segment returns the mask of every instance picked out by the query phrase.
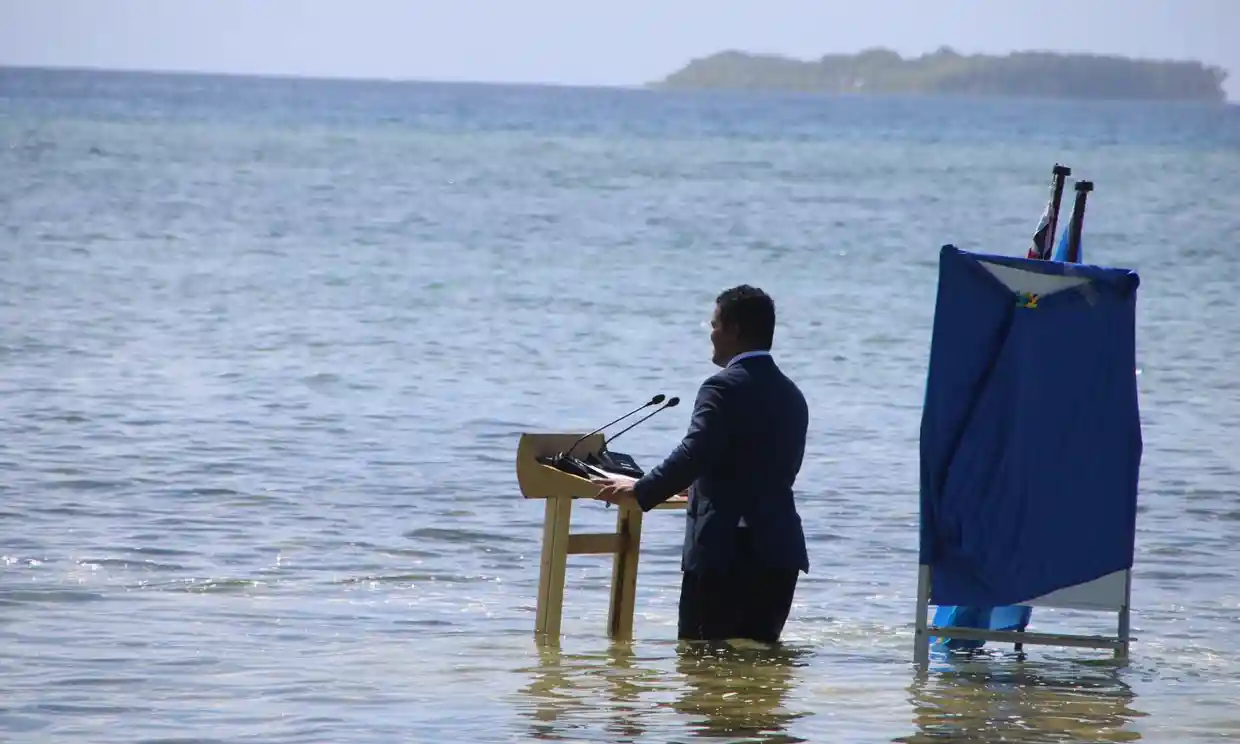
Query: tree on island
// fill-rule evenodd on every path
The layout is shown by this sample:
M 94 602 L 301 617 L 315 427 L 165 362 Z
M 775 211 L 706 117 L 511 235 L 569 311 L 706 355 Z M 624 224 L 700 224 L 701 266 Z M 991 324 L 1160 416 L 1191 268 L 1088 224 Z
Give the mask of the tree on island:
M 1143 60 L 1117 56 L 1026 51 L 1002 55 L 963 55 L 947 46 L 934 52 L 907 59 L 890 49 L 874 48 L 855 54 L 829 54 L 813 62 L 781 56 L 727 51 L 693 61 L 653 86 L 668 89 L 736 89 L 847 93 L 899 93 L 1093 99 L 1225 101 L 1226 70 L 1194 61 Z

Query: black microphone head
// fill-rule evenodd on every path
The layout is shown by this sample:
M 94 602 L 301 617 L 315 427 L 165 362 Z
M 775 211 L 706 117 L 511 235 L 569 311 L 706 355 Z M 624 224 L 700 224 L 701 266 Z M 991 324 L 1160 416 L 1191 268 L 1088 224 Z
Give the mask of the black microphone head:
M 650 401 L 647 405 L 656 405 L 663 402 L 665 398 L 664 394 L 659 393 L 655 395 Z
M 665 407 L 669 408 L 678 405 L 679 401 L 679 397 L 672 397 L 667 403 Z

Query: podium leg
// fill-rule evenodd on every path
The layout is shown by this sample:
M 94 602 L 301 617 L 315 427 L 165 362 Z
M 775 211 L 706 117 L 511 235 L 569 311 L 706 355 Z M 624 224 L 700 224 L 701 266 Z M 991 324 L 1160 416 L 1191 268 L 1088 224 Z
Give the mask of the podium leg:
M 613 568 L 608 627 L 609 635 L 613 640 L 628 641 L 632 640 L 635 607 L 637 574 L 638 570 L 643 512 L 637 505 L 621 506 L 617 515 L 617 533 L 620 539 L 619 549 L 613 556 Z
M 535 633 L 557 642 L 560 634 L 572 504 L 572 497 L 550 497 L 545 500 L 545 510 Z
M 929 659 L 928 609 L 931 574 L 929 565 L 919 565 L 916 602 L 917 610 L 914 633 L 914 663 L 923 668 L 928 665 Z
M 1130 613 L 1132 572 L 1130 568 L 1126 573 L 1125 580 L 1125 601 L 1118 615 L 1117 622 L 1117 634 L 1120 645 L 1114 649 L 1114 658 L 1118 660 L 1127 661 L 1129 656 L 1130 636 Z

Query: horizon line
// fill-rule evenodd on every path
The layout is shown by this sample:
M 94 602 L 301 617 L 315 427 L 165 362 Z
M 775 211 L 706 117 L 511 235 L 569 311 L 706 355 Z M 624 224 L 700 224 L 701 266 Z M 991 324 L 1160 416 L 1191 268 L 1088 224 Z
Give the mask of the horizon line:
M 576 83 L 528 80 L 488 80 L 369 75 L 371 74 L 238 71 L 188 68 L 132 67 L 121 66 L 14 63 L 0 61 L 0 70 L 24 70 L 31 71 L 118 73 L 161 75 L 268 79 L 273 80 L 298 80 L 312 82 L 368 82 L 402 84 L 445 84 L 449 85 L 512 86 L 574 88 L 594 88 L 636 90 L 648 89 L 652 83 Z
M 12 63 L 0 61 L 0 70 L 37 71 L 59 73 L 102 73 L 148 75 L 213 77 L 266 80 L 338 83 L 379 83 L 397 85 L 452 85 L 486 87 L 506 86 L 587 90 L 609 90 L 660 93 L 668 92 L 661 88 L 661 81 L 625 84 L 613 83 L 576 83 L 522 80 L 516 81 L 410 77 L 349 74 L 279 72 L 248 72 L 178 68 L 132 67 L 113 67 L 98 65 L 72 65 Z M 1068 103 L 1112 103 L 1119 102 L 1176 103 L 1172 101 L 1133 99 L 1052 99 Z M 762 92 L 774 94 L 788 93 L 793 94 L 806 93 L 801 91 L 735 89 L 737 93 L 749 93 Z M 1227 97 L 1221 102 L 1224 107 L 1240 106 L 1240 98 L 1234 99 Z M 886 94 L 858 94 L 867 98 L 886 97 Z M 940 98 L 944 95 L 928 93 L 914 96 Z M 1027 99 L 1041 101 L 1048 99 L 1039 97 Z M 985 98 L 1004 98 L 998 95 Z M 713 89 L 699 89 L 704 93 Z M 693 92 L 691 89 L 676 92 Z

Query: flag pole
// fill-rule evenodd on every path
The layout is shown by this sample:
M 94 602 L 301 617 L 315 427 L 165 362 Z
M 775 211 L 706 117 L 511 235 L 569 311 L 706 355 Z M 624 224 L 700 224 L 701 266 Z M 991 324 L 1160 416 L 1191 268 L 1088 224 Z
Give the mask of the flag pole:
M 1075 200 L 1071 217 L 1069 237 L 1065 261 L 1069 263 L 1080 263 L 1081 255 L 1080 250 L 1087 196 L 1093 190 L 1094 184 L 1090 181 L 1078 181 L 1075 185 Z
M 1046 249 L 1043 254 L 1045 258 L 1050 259 L 1054 240 L 1057 233 L 1058 221 L 1061 208 L 1062 197 L 1067 177 L 1071 175 L 1071 168 L 1057 163 L 1053 166 L 1053 191 L 1047 236 Z
M 1057 232 L 1058 219 L 1066 179 L 1072 172 L 1069 167 L 1056 163 L 1052 170 L 1053 175 L 1051 189 L 1051 195 L 1045 207 L 1040 220 L 1034 232 L 1031 244 L 1026 257 L 1030 259 L 1051 260 Z

